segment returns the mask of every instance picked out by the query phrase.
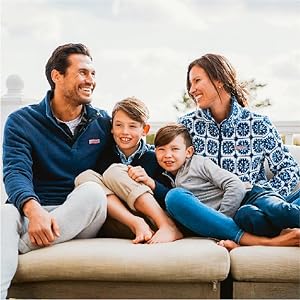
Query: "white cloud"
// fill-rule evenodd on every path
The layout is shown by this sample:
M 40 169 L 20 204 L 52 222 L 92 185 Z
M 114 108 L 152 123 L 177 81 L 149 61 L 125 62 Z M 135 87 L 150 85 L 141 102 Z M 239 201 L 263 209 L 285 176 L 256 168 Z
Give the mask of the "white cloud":
M 120 7 L 121 3 L 120 0 L 113 0 L 112 9 L 112 13 L 114 16 L 118 16 L 120 13 Z
M 164 14 L 167 21 L 172 20 L 178 27 L 182 26 L 188 30 L 189 29 L 197 30 L 201 31 L 207 29 L 207 25 L 201 17 L 201 15 L 196 14 L 191 5 L 189 1 L 177 0 L 163 0 L 165 1 L 157 0 L 151 1 L 160 9 L 161 9 Z
M 59 23 L 60 16 L 56 14 L 55 10 L 46 7 L 45 1 L 41 0 L 30 1 L 28 0 L 23 1 L 13 0 L 11 1 L 5 0 L 2 6 L 3 11 L 2 16 L 2 25 L 5 33 L 5 37 L 17 38 L 21 40 L 27 40 L 27 42 L 34 40 L 54 40 L 58 38 L 60 33 L 60 21 Z
M 282 80 L 297 81 L 300 83 L 300 51 L 298 50 L 291 50 L 284 55 L 274 58 L 271 67 L 272 73 L 275 77 L 280 79 Z M 300 88 L 300 84 L 299 85 L 299 90 Z
M 91 50 L 97 71 L 98 86 L 95 92 L 94 104 L 110 110 L 116 101 L 131 95 L 136 96 L 147 102 L 154 120 L 169 120 L 174 119 L 176 115 L 171 105 L 180 98 L 185 85 L 186 68 L 189 62 L 208 52 L 224 54 L 233 63 L 242 79 L 256 78 L 258 82 L 268 83 L 262 93 L 274 102 L 274 110 L 286 104 L 287 110 L 298 105 L 295 102 L 300 93 L 299 74 L 299 51 L 294 49 L 300 49 L 299 0 L 289 0 L 284 2 L 263 0 L 258 1 L 235 0 L 229 1 L 207 0 L 84 0 L 2 0 L 1 41 L 2 45 L 1 66 L 2 75 L 1 80 L 2 95 L 5 91 L 5 80 L 9 74 L 18 73 L 23 79 L 25 83 L 24 95 L 30 98 L 42 98 L 48 86 L 44 73 L 44 66 L 54 47 L 67 42 L 84 42 Z M 296 110 L 292 108 L 290 115 L 298 115 Z

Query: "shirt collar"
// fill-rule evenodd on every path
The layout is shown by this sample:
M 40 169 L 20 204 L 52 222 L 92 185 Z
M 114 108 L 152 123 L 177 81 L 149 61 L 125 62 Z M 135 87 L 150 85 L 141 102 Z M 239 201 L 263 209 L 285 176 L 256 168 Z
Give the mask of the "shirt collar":
M 100 112 L 89 104 L 85 104 L 84 106 L 83 104 L 82 121 L 84 122 L 88 122 L 88 121 L 93 119 L 102 114 Z M 51 91 L 48 91 L 45 98 L 44 98 L 46 106 L 46 115 L 52 119 L 55 120 L 55 118 L 52 112 L 51 105 L 52 104 L 50 104 L 54 95 L 54 92 L 50 90 Z
M 135 157 L 137 155 L 141 152 L 140 156 L 145 152 L 141 150 L 143 149 L 144 144 L 143 140 L 141 140 L 138 147 L 136 151 L 128 157 L 122 152 L 118 146 L 117 144 L 116 147 L 116 151 L 119 156 L 122 163 L 126 165 L 130 165 Z
M 221 123 L 229 121 L 234 121 L 239 118 L 243 108 L 239 105 L 235 96 L 231 96 L 230 112 L 228 116 L 225 120 L 221 121 L 223 122 Z M 199 116 L 205 117 L 207 119 L 211 120 L 215 122 L 215 121 L 209 109 L 198 109 L 196 113 Z

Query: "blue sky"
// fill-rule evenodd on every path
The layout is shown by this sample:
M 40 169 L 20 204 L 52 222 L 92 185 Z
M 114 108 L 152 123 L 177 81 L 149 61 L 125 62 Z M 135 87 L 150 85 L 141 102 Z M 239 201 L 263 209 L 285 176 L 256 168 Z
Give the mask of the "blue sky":
M 129 96 L 136 96 L 148 104 L 152 121 L 174 121 L 177 115 L 172 105 L 180 99 L 185 87 L 186 70 L 189 62 L 208 52 L 222 54 L 232 62 L 242 80 L 253 78 L 268 85 L 259 92 L 259 97 L 271 99 L 272 107 L 261 112 L 270 115 L 273 120 L 300 120 L 300 0 L 202 0 L 47 0 L 1 0 L 1 95 L 6 94 L 5 81 L 9 74 L 19 74 L 25 82 L 24 96 L 36 102 L 43 97 L 48 86 L 44 73 L 45 64 L 51 53 L 58 45 L 70 42 L 82 42 L 89 47 L 93 56 L 97 74 L 97 87 L 94 94 L 93 104 L 106 109 L 110 112 L 115 102 Z

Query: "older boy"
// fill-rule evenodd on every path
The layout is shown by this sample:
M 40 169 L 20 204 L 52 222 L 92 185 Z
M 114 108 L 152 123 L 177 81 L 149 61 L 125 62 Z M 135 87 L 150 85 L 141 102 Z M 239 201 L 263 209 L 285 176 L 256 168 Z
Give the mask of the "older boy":
M 154 151 L 146 144 L 142 138 L 148 133 L 150 127 L 147 123 L 149 117 L 149 113 L 147 108 L 143 102 L 135 98 L 127 98 L 117 103 L 114 108 L 112 114 L 112 132 L 116 144 L 115 151 L 111 153 L 109 163 L 114 163 L 102 175 L 90 170 L 85 171 L 76 178 L 75 183 L 77 185 L 87 181 L 95 181 L 105 186 L 106 193 L 108 196 L 108 214 L 113 218 L 128 226 L 135 235 L 134 243 L 146 242 L 151 243 L 168 242 L 173 241 L 182 237 L 181 233 L 176 227 L 174 223 L 166 214 L 155 199 L 157 199 L 163 206 L 165 196 L 170 187 L 168 178 L 162 174 L 163 170 L 157 163 Z M 140 212 L 150 218 L 154 222 L 158 229 L 154 234 L 144 219 L 137 216 L 127 209 L 120 199 L 124 201 L 128 205 L 131 210 Z
M 194 151 L 192 144 L 191 138 L 185 126 L 178 124 L 172 124 L 161 128 L 157 133 L 154 141 L 157 160 L 160 166 L 166 170 L 173 178 L 173 185 L 177 187 L 169 191 L 166 197 L 166 208 L 170 215 L 186 227 L 201 236 L 211 237 L 221 239 L 229 239 L 221 242 L 229 250 L 239 245 L 258 245 L 299 246 L 300 240 L 300 228 L 282 231 L 282 234 L 273 238 L 259 237 L 243 231 L 231 218 L 235 213 L 241 204 L 246 191 L 244 185 L 237 176 L 219 167 L 208 158 L 197 155 L 193 155 Z M 289 223 L 280 229 L 288 228 L 299 227 L 299 206 L 291 204 L 286 209 L 286 213 L 289 213 L 291 217 Z M 276 215 L 275 207 L 271 214 Z

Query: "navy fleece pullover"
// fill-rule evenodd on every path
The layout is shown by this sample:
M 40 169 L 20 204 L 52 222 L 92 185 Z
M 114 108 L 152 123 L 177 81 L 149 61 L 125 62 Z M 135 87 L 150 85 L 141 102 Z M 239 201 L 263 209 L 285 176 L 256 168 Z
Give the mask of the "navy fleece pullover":
M 86 105 L 85 109 L 87 121 L 77 136 L 73 138 L 60 126 L 53 116 L 50 105 L 51 92 L 48 92 L 45 98 L 38 104 L 28 106 L 20 109 L 10 115 L 7 120 L 4 131 L 3 154 L 3 178 L 8 198 L 8 202 L 13 204 L 21 211 L 22 206 L 26 199 L 33 197 L 43 205 L 59 205 L 63 203 L 68 195 L 74 188 L 74 179 L 78 174 L 87 169 L 92 169 L 99 172 L 104 162 L 102 158 L 112 149 L 112 141 L 110 117 L 105 111 L 96 109 L 90 105 Z

